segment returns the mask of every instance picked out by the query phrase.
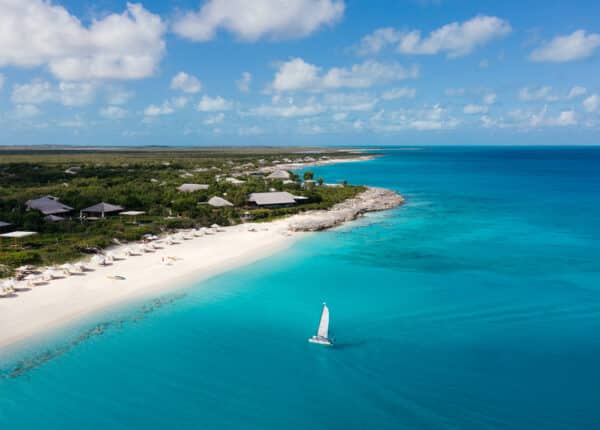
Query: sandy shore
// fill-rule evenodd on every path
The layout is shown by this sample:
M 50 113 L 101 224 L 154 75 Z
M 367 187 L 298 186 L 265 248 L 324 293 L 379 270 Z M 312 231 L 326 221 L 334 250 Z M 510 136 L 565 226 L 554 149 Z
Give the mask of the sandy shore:
M 158 241 L 161 248 L 150 253 L 118 259 L 108 266 L 87 263 L 93 271 L 53 280 L 47 284 L 36 286 L 28 291 L 17 292 L 16 296 L 0 299 L 0 349 L 19 343 L 49 330 L 55 329 L 76 319 L 137 298 L 154 295 L 180 287 L 187 282 L 199 281 L 275 254 L 288 247 L 298 238 L 306 235 L 305 231 L 322 230 L 355 218 L 366 211 L 380 210 L 399 205 L 403 200 L 395 193 L 373 187 L 358 197 L 327 211 L 314 211 L 269 223 L 239 225 L 225 228 L 213 234 L 180 241 L 176 244 L 168 245 L 165 240 Z M 128 246 L 124 245 L 111 250 L 116 257 L 124 256 L 124 250 Z M 110 279 L 116 275 L 125 276 L 124 280 Z

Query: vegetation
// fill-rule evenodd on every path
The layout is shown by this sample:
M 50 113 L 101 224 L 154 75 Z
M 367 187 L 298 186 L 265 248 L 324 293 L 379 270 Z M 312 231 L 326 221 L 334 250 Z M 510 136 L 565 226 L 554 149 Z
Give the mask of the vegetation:
M 0 277 L 8 275 L 16 267 L 26 264 L 56 264 L 75 259 L 85 253 L 93 252 L 114 242 L 138 240 L 146 234 L 155 234 L 175 229 L 205 226 L 215 223 L 225 225 L 239 223 L 243 217 L 262 221 L 310 209 L 324 209 L 357 194 L 363 188 L 354 186 L 335 187 L 319 186 L 302 187 L 297 175 L 292 174 L 292 183 L 266 180 L 261 172 L 278 160 L 309 161 L 319 157 L 348 157 L 352 154 L 332 150 L 309 154 L 299 149 L 282 152 L 273 148 L 257 149 L 183 149 L 167 150 L 163 148 L 94 150 L 40 149 L 0 149 L 0 221 L 12 223 L 11 229 L 36 231 L 40 234 L 14 242 L 8 239 L 0 239 Z M 292 207 L 271 209 L 253 209 L 247 205 L 247 194 L 254 192 L 265 192 L 274 189 L 308 197 L 304 204 Z M 48 222 L 39 211 L 26 209 L 26 201 L 47 195 L 55 196 L 63 203 L 75 208 L 66 221 Z M 79 210 L 102 201 L 123 206 L 127 210 L 138 210 L 147 212 L 133 223 L 131 219 L 119 215 L 97 220 L 79 219 Z M 216 209 L 203 203 L 213 196 L 220 196 L 233 203 L 234 207 Z M 177 191 L 177 187 L 184 183 L 208 184 L 209 189 L 188 193 Z M 228 177 L 235 177 L 245 182 L 237 185 L 224 181 Z M 312 172 L 306 172 L 304 178 L 314 179 Z M 317 184 L 324 184 L 321 177 Z

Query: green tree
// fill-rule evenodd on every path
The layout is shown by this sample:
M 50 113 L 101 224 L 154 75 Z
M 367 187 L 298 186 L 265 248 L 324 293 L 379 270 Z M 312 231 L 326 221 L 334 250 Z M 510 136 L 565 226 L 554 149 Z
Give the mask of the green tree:
M 324 182 L 324 179 L 321 177 L 319 177 L 317 181 L 317 183 L 320 185 L 318 186 L 322 186 Z
M 305 171 L 307 172 L 304 172 L 303 177 L 305 181 L 308 180 L 313 180 L 314 178 L 314 173 L 309 171 Z

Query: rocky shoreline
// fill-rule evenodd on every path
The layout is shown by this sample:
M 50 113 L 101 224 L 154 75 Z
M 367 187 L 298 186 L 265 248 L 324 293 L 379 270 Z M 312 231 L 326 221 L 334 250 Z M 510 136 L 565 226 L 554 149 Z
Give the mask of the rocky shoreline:
M 289 230 L 297 232 L 310 232 L 323 230 L 335 227 L 345 222 L 351 221 L 361 216 L 365 213 L 386 210 L 399 206 L 404 202 L 404 198 L 394 191 L 388 189 L 375 187 L 368 187 L 365 191 L 359 194 L 355 197 L 338 204 L 327 210 L 311 211 L 295 215 L 288 219 L 289 225 Z

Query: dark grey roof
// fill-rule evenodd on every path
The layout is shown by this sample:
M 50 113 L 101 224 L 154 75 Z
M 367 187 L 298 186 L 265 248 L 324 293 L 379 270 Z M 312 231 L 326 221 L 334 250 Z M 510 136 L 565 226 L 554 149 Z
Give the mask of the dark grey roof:
M 0 228 L 6 227 L 12 225 L 12 224 L 7 222 L 1 221 L 0 222 Z
M 82 212 L 97 213 L 107 213 L 123 211 L 123 207 L 118 205 L 109 204 L 109 203 L 102 202 L 95 205 L 89 207 L 82 210 Z
M 272 205 L 293 204 L 297 203 L 294 196 L 287 192 L 267 192 L 263 193 L 254 193 L 250 194 L 248 200 L 255 203 L 260 206 L 265 205 Z
M 57 198 L 50 196 L 46 196 L 41 198 L 27 201 L 26 205 L 28 209 L 32 209 L 39 210 L 42 214 L 47 215 L 62 214 L 67 213 L 73 210 L 73 208 L 60 202 Z

